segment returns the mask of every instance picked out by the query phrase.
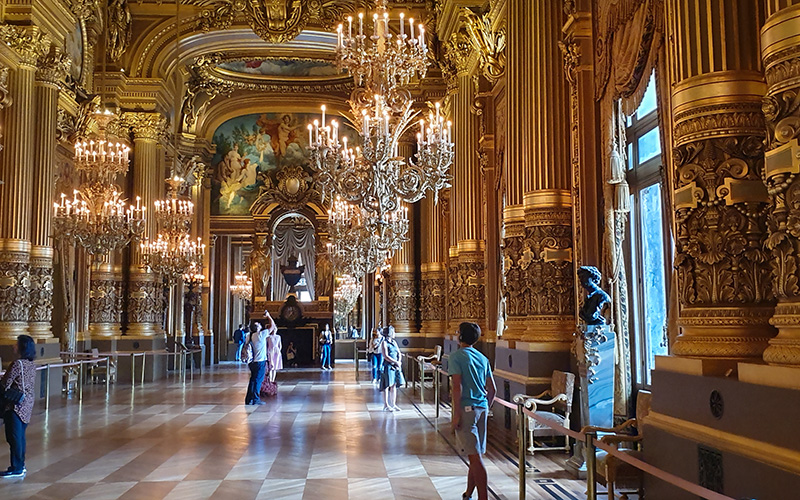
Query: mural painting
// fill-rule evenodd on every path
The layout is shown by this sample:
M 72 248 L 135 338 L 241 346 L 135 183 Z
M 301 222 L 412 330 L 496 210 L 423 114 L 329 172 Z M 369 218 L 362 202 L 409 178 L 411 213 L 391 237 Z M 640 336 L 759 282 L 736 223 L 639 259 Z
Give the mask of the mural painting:
M 262 76 L 297 77 L 311 77 L 334 76 L 343 73 L 332 62 L 321 60 L 267 59 L 269 60 L 253 60 L 231 61 L 218 64 L 218 68 L 233 72 Z
M 319 114 L 293 113 L 261 113 L 240 116 L 229 120 L 218 127 L 212 139 L 217 148 L 212 161 L 213 172 L 212 185 L 212 215 L 248 215 L 250 207 L 262 192 L 271 186 L 270 172 L 288 166 L 309 167 L 308 136 L 307 125 L 320 118 Z M 348 131 L 341 135 L 351 135 Z

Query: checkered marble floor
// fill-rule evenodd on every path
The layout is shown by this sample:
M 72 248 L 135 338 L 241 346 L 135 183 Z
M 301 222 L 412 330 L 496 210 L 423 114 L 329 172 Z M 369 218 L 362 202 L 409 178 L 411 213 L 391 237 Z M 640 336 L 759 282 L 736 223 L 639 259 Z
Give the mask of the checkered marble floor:
M 115 388 L 107 401 L 103 386 L 89 387 L 82 403 L 72 399 L 52 399 L 49 414 L 37 407 L 27 433 L 27 477 L 22 481 L 0 482 L 0 499 L 85 499 L 311 499 L 458 499 L 465 486 L 466 464 L 453 450 L 444 417 L 437 429 L 432 418 L 432 407 L 418 404 L 410 390 L 402 392 L 399 403 L 403 412 L 383 413 L 380 393 L 369 383 L 355 382 L 352 365 L 329 372 L 294 370 L 279 373 L 279 396 L 258 407 L 242 405 L 249 370 L 233 364 L 214 368 L 184 384 L 173 378 L 131 389 L 123 385 Z M 528 498 L 571 500 L 584 499 L 582 483 L 572 480 L 551 460 L 537 457 L 529 483 Z M 518 498 L 512 451 L 495 444 L 489 454 L 490 498 L 499 499 Z M 8 449 L 3 442 L 0 448 L 0 465 L 8 464 Z

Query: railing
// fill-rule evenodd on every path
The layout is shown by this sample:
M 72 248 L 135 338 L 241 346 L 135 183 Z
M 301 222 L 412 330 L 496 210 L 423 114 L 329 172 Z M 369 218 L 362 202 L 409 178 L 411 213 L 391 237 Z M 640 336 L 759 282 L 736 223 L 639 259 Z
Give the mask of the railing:
M 526 466 L 526 458 L 528 442 L 528 418 L 585 444 L 587 476 L 587 500 L 597 500 L 597 483 L 596 450 L 601 449 L 618 460 L 638 469 L 645 473 L 671 484 L 689 493 L 708 500 L 734 500 L 732 498 L 708 489 L 665 471 L 623 452 L 614 447 L 599 440 L 596 432 L 580 432 L 574 431 L 545 418 L 526 408 L 524 402 L 514 403 L 495 397 L 494 402 L 515 412 L 517 416 L 518 430 L 518 479 L 520 500 L 527 499 Z M 440 417 L 440 410 L 443 405 L 441 376 L 445 377 L 449 385 L 449 374 L 437 365 L 433 380 L 435 415 L 436 420 Z M 412 356 L 404 355 L 407 360 L 416 361 Z M 420 381 L 420 385 L 424 387 L 424 381 Z

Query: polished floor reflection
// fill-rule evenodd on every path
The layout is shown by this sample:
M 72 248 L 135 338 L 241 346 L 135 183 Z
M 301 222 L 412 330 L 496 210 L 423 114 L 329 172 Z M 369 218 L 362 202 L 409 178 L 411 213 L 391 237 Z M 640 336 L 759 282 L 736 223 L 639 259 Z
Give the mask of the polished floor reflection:
M 379 393 L 368 383 L 356 383 L 351 364 L 329 372 L 302 370 L 279 373 L 280 395 L 259 408 L 242 405 L 248 370 L 236 364 L 218 367 L 183 384 L 174 379 L 142 386 L 116 388 L 108 402 L 100 386 L 88 388 L 82 404 L 74 400 L 54 400 L 48 416 L 38 407 L 28 431 L 28 476 L 24 481 L 0 483 L 0 498 L 83 499 L 199 499 L 203 498 L 240 499 L 460 499 L 465 485 L 466 466 L 450 447 L 445 417 L 439 430 L 433 424 L 433 407 L 419 404 L 410 389 L 400 394 L 401 413 L 384 413 Z M 581 482 L 569 480 L 552 459 L 541 457 L 531 464 L 538 472 L 531 474 L 527 498 L 575 500 L 584 497 Z M 490 498 L 501 499 L 518 498 L 513 459 L 514 452 L 495 442 L 489 451 Z M 0 449 L 0 464 L 8 463 L 8 447 L 3 443 Z

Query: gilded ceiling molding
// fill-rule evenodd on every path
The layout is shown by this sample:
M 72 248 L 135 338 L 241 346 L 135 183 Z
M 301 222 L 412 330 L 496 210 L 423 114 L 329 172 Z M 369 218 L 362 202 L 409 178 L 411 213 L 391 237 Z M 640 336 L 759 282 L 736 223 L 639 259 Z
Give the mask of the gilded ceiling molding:
M 254 32 L 266 42 L 277 44 L 293 40 L 311 21 L 327 30 L 331 30 L 350 13 L 355 13 L 364 2 L 357 0 L 317 0 L 304 2 L 296 1 L 252 0 L 222 0 L 201 11 L 197 26 L 204 31 L 228 29 L 237 19 L 244 19 Z
M 221 82 L 209 80 L 198 76 L 193 76 L 187 83 L 182 109 L 183 124 L 182 128 L 184 132 L 194 132 L 197 118 L 214 98 L 220 95 L 230 97 L 234 89 L 233 85 L 227 82 Z
M 464 26 L 470 42 L 474 49 L 479 53 L 481 70 L 486 78 L 493 83 L 504 76 L 506 61 L 505 53 L 506 41 L 506 27 L 502 26 L 496 30 L 492 28 L 495 22 L 489 13 L 477 15 L 468 9 L 464 9 Z

